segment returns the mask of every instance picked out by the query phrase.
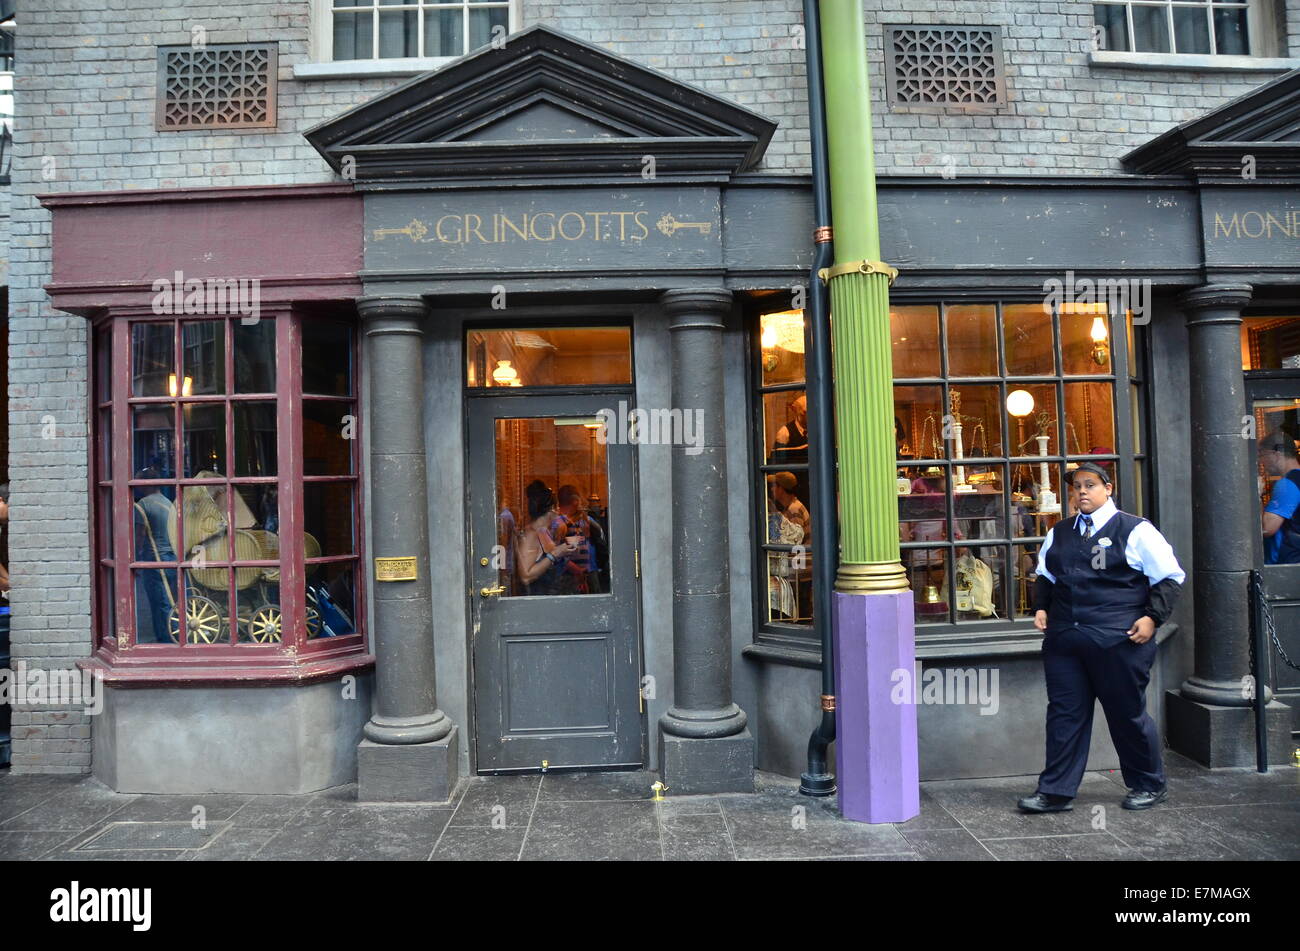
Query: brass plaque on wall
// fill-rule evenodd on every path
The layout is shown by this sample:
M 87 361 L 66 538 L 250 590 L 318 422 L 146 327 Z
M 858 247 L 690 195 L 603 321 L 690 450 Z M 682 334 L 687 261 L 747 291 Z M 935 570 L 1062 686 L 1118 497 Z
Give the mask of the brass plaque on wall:
M 404 556 L 400 557 L 374 557 L 375 581 L 386 582 L 417 580 L 417 560 L 415 556 Z

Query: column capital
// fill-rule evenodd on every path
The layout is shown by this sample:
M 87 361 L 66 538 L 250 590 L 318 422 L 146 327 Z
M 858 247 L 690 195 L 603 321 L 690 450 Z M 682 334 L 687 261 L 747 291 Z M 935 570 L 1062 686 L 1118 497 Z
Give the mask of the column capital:
M 707 287 L 695 289 L 684 288 L 667 290 L 660 295 L 660 303 L 670 318 L 670 330 L 676 330 L 696 328 L 723 329 L 723 318 L 730 312 L 733 301 L 732 291 L 722 287 Z
M 1241 310 L 1251 302 L 1254 287 L 1247 284 L 1209 284 L 1183 291 L 1176 299 L 1176 305 L 1187 315 L 1189 323 L 1220 322 L 1239 322 Z M 1212 316 L 1207 311 L 1220 311 Z
M 376 295 L 357 298 L 356 303 L 359 316 L 365 321 L 367 334 L 390 332 L 408 332 L 421 333 L 419 324 L 429 313 L 429 307 L 424 298 L 417 296 L 396 296 Z

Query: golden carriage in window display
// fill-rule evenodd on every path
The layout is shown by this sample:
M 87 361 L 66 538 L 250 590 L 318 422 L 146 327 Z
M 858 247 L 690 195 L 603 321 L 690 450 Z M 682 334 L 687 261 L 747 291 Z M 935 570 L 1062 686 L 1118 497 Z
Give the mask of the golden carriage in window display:
M 185 607 L 186 642 L 193 644 L 209 644 L 232 640 L 229 585 L 230 571 L 234 574 L 235 602 L 233 620 L 237 639 L 261 644 L 281 642 L 283 635 L 283 613 L 279 604 L 280 568 L 276 565 L 229 567 L 207 567 L 209 563 L 227 561 L 229 555 L 226 510 L 227 483 L 215 481 L 211 486 L 191 485 L 182 488 L 184 545 L 177 547 L 175 520 L 169 521 L 172 548 L 180 554 L 187 576 Z M 234 495 L 234 557 L 236 561 L 278 561 L 280 551 L 279 534 L 256 526 L 258 521 L 238 491 Z M 307 583 L 305 611 L 308 637 L 319 637 L 325 628 L 321 593 Z M 180 643 L 180 613 L 171 586 L 166 587 L 172 604 L 167 619 L 167 631 L 172 641 Z M 320 556 L 320 545 L 311 534 L 303 532 L 304 556 L 309 559 Z M 197 477 L 220 478 L 216 473 L 204 472 Z M 341 609 L 331 604 L 330 609 L 347 620 Z

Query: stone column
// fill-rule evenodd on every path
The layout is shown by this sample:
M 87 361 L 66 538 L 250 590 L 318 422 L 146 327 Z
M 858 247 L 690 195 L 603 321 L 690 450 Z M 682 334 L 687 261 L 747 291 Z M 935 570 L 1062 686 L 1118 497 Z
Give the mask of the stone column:
M 719 287 L 699 290 L 670 290 L 660 298 L 670 320 L 673 409 L 700 424 L 697 445 L 685 445 L 676 438 L 672 446 L 673 604 L 674 704 L 660 720 L 659 759 L 663 780 L 678 794 L 753 791 L 754 744 L 745 713 L 732 700 L 729 572 L 728 489 L 722 368 L 724 319 L 732 305 L 732 293 Z
M 436 705 L 434 636 L 429 575 L 428 510 L 423 411 L 423 321 L 429 311 L 420 297 L 363 297 L 357 303 L 364 326 L 367 373 L 369 380 L 368 427 L 370 443 L 369 463 L 373 626 L 370 639 L 376 659 L 374 713 L 365 727 L 358 758 L 359 799 L 376 801 L 446 801 L 455 787 L 457 765 L 457 729 Z M 384 581 L 373 578 L 375 558 L 414 556 L 416 563 L 416 580 Z
M 1191 388 L 1191 478 L 1193 529 L 1193 558 L 1189 577 L 1194 609 L 1194 672 L 1179 689 L 1167 693 L 1168 734 L 1171 747 L 1211 767 L 1253 763 L 1253 716 L 1242 679 L 1249 673 L 1250 622 L 1249 575 L 1254 566 L 1255 537 L 1259 532 L 1260 515 L 1254 495 L 1255 475 L 1250 458 L 1251 434 L 1241 362 L 1241 312 L 1252 296 L 1250 285 L 1206 285 L 1183 293 L 1176 302 L 1187 318 Z M 1273 708 L 1285 709 L 1279 703 L 1270 705 L 1270 719 L 1276 719 Z

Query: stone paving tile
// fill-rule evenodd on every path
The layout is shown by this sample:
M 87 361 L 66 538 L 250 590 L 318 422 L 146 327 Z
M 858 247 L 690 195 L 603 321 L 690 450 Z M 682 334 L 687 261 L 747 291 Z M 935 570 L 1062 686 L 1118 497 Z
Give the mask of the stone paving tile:
M 1091 861 L 1102 860 L 1141 861 L 1146 857 L 1138 850 L 1128 847 L 1108 833 L 1045 835 L 1024 837 L 983 839 L 982 843 L 1001 861 Z
M 451 821 L 452 826 L 471 826 L 493 828 L 502 824 L 506 827 L 525 827 L 529 824 L 541 782 L 538 776 L 512 776 L 508 777 L 473 778 L 465 781 L 463 793 Z
M 0 830 L 0 861 L 32 860 L 40 858 L 68 842 L 70 837 L 67 831 L 48 831 L 22 830 L 8 832 Z
M 431 857 L 433 861 L 517 861 L 526 833 L 525 828 L 512 828 L 470 827 L 449 825 L 444 831 Z
M 279 829 L 290 819 L 309 805 L 313 800 L 311 796 L 265 795 L 252 796 L 230 818 L 239 827 Z
M 529 834 L 552 835 L 563 835 L 574 832 L 596 835 L 616 835 L 624 833 L 636 837 L 659 834 L 658 820 L 653 802 L 592 801 L 588 802 L 540 802 L 535 809 Z
M 1163 860 L 1177 860 L 1228 861 L 1240 859 L 1240 854 L 1230 846 L 1207 825 L 1198 820 L 1197 815 L 1201 810 L 1172 808 L 1166 803 L 1148 810 L 1131 811 L 1120 808 L 1107 809 L 1103 816 L 1104 829 L 1122 843 L 1139 851 L 1148 859 Z
M 204 848 L 187 851 L 181 858 L 190 861 L 245 861 L 260 859 L 259 851 L 277 834 L 277 830 L 268 828 L 231 828 Z
M 649 800 L 653 794 L 650 787 L 658 778 L 656 773 L 643 771 L 627 772 L 549 773 L 541 777 L 540 801 Z
M 962 830 L 961 824 L 926 789 L 923 784 L 920 794 L 920 814 L 914 818 L 902 823 L 895 824 L 899 831 L 905 834 L 910 831 L 951 830 Z
M 81 776 L 51 775 L 30 775 L 14 776 L 7 770 L 0 773 L 0 828 L 9 820 L 35 807 L 49 802 L 78 785 L 85 779 Z
M 312 803 L 292 818 L 265 845 L 259 853 L 258 859 L 347 861 L 354 860 L 425 860 L 430 856 L 441 832 L 450 818 L 452 810 L 427 806 L 373 806 L 327 800 Z
M 1124 793 L 1114 784 L 1094 774 L 1086 774 L 1080 786 L 1072 811 L 1046 814 L 1023 814 L 1016 807 L 1017 800 L 1034 792 L 1036 777 L 1015 777 L 979 780 L 957 780 L 925 783 L 924 789 L 968 831 L 978 839 L 1091 833 L 1095 806 L 1117 810 Z
M 783 810 L 766 813 L 734 808 L 731 803 L 724 803 L 723 808 L 736 856 L 741 859 L 753 858 L 825 857 L 835 855 L 859 855 L 897 853 L 915 851 L 892 825 L 877 825 L 802 819 Z
M 1240 858 L 1248 860 L 1300 860 L 1300 802 L 1281 804 L 1257 804 L 1242 806 L 1206 807 L 1186 810 L 1188 813 L 1211 830 L 1210 835 L 1238 853 Z
M 685 816 L 710 815 L 721 815 L 721 805 L 717 796 L 688 796 L 677 798 L 667 798 L 661 802 L 656 803 L 656 809 L 661 820 Z
M 716 815 L 700 814 L 661 818 L 663 849 L 664 858 L 669 861 L 733 861 L 735 857 L 725 819 L 720 812 Z
M 908 846 L 912 847 L 921 858 L 928 860 L 974 861 L 994 861 L 995 857 L 983 844 L 968 832 L 962 829 L 905 829 L 900 826 L 900 831 Z
M 572 830 L 568 832 L 528 832 L 523 846 L 522 861 L 661 861 L 663 857 L 661 841 L 657 832 L 648 835 L 643 833 L 591 833 L 581 830 Z
M 135 800 L 136 796 L 116 793 L 94 780 L 87 778 L 0 824 L 0 831 L 33 830 L 51 831 L 84 829 L 121 810 Z
M 250 796 L 225 794 L 161 795 L 142 794 L 113 816 L 117 821 L 190 821 L 196 816 L 195 807 L 202 807 L 202 815 L 207 822 L 228 820 L 249 800 Z

